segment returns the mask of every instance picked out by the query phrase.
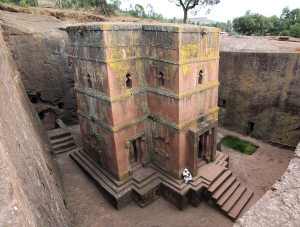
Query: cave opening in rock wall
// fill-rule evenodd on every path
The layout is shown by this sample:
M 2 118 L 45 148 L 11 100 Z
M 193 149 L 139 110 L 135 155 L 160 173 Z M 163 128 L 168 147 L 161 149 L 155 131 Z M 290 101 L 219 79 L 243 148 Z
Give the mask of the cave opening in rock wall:
M 56 128 L 56 124 L 57 114 L 52 109 L 48 109 L 43 111 L 42 111 L 38 113 L 38 115 L 44 127 L 48 130 L 54 129 Z
M 44 120 L 45 117 L 44 112 L 45 111 L 38 113 L 38 117 L 39 115 L 40 120 Z
M 224 99 L 219 99 L 218 104 L 219 107 L 225 108 L 226 106 L 226 100 Z
M 32 96 L 34 97 L 30 97 L 32 98 L 30 99 L 32 103 L 36 104 L 37 102 L 38 104 L 38 98 L 36 96 Z
M 255 123 L 250 121 L 248 123 L 247 135 L 249 135 L 254 129 Z
M 58 104 L 58 108 L 61 109 L 65 108 L 64 107 L 64 103 L 63 102 L 59 102 Z

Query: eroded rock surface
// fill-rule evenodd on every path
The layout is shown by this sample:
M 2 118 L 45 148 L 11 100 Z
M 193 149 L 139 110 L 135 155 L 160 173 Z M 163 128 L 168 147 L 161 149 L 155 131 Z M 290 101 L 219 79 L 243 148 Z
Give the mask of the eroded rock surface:
M 53 119 L 60 118 L 65 122 L 72 121 L 77 119 L 76 110 L 76 104 L 75 95 L 73 90 L 74 84 L 72 69 L 69 63 L 68 57 L 69 49 L 67 34 L 65 31 L 65 27 L 71 24 L 68 22 L 63 22 L 53 17 L 48 16 L 0 11 L 0 24 L 5 33 L 5 38 L 16 61 L 24 85 L 27 93 L 35 107 L 44 125 L 48 128 L 54 128 Z
M 219 92 L 219 106 L 221 107 L 219 119 L 219 124 L 224 127 L 237 132 L 261 139 L 268 142 L 273 141 L 280 144 L 284 144 L 296 146 L 300 139 L 300 57 L 299 53 L 300 49 L 300 42 L 290 42 L 286 43 L 273 40 L 267 40 L 249 37 L 248 39 L 240 38 L 239 45 L 234 37 L 231 44 L 227 39 L 221 41 L 220 62 L 219 79 L 220 83 Z M 238 45 L 233 48 L 232 43 Z M 229 51 L 228 45 L 233 50 Z M 256 46 L 256 43 L 262 47 Z M 273 45 L 273 51 L 270 46 Z
M 300 143 L 296 149 L 295 154 L 290 163 L 286 171 L 282 176 L 262 198 L 240 219 L 238 221 L 235 226 L 251 227 L 262 226 L 299 226 L 300 224 L 300 179 Z
M 45 137 L 38 117 L 30 103 L 23 87 L 20 74 L 17 70 L 3 39 L 1 26 L 0 29 L 0 132 L 0 226 L 71 226 L 70 217 L 65 206 L 61 192 L 60 186 L 60 182 L 57 177 L 57 173 L 51 160 L 48 142 Z

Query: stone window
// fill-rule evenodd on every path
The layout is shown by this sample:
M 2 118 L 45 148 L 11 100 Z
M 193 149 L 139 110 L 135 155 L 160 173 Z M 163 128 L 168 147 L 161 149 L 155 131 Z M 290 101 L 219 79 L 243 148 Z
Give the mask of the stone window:
M 92 88 L 92 84 L 91 77 L 88 73 L 87 78 L 87 84 L 89 88 Z
M 127 74 L 126 77 L 126 88 L 128 89 L 132 88 L 132 83 L 131 74 Z
M 165 77 L 163 73 L 161 71 L 158 76 L 158 85 L 160 86 L 164 86 L 165 84 Z
M 201 70 L 199 71 L 198 80 L 198 84 L 202 84 L 203 82 L 203 74 L 204 74 L 203 70 Z

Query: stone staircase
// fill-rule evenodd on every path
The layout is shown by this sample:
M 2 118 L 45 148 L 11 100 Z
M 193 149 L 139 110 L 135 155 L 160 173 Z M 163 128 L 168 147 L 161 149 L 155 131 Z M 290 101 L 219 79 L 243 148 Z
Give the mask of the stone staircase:
M 79 150 L 70 154 L 71 158 L 91 176 L 100 187 L 104 193 L 106 197 L 116 208 L 120 208 L 127 204 L 132 198 L 132 190 L 137 195 L 135 199 L 142 207 L 148 204 L 148 201 L 142 201 L 142 197 L 150 190 L 152 190 L 160 184 L 157 173 L 153 169 L 149 168 L 143 168 L 143 172 L 136 172 L 131 176 L 121 181 L 115 179 L 112 175 L 93 160 L 83 151 Z M 140 176 L 144 176 L 141 178 Z
M 200 162 L 197 164 L 200 166 L 197 175 L 193 177 L 193 181 L 188 184 L 184 183 L 183 179 L 177 179 L 157 167 L 152 165 L 139 169 L 126 179 L 119 181 L 97 163 L 88 156 L 85 152 L 78 150 L 70 154 L 71 158 L 86 172 L 90 175 L 110 202 L 118 209 L 126 205 L 130 200 L 134 199 L 140 206 L 144 207 L 159 197 L 160 193 L 180 209 L 184 209 L 190 202 L 193 206 L 198 206 L 202 198 L 205 194 L 227 215 L 231 218 L 235 219 L 249 200 L 253 194 L 234 177 L 233 178 L 232 173 L 228 168 L 228 156 L 221 152 L 217 152 L 216 161 L 212 163 Z
M 236 219 L 242 210 L 246 205 L 249 201 L 253 195 L 253 192 L 243 185 L 241 183 L 236 177 L 232 176 L 232 172 L 228 169 L 227 169 L 215 179 L 215 180 L 208 188 L 208 192 L 214 203 L 227 215 L 232 219 Z
M 60 127 L 60 128 L 48 131 L 47 136 L 48 134 L 48 138 L 53 149 L 52 149 L 55 154 L 66 152 L 76 148 L 75 142 L 71 133 L 67 128 L 62 122 L 63 121 L 59 120 L 57 122 Z

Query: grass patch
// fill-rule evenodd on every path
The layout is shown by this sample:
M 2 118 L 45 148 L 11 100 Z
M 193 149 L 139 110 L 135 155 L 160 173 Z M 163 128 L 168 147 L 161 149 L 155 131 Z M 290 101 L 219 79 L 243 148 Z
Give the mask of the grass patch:
M 258 146 L 257 146 L 252 143 L 248 141 L 240 140 L 239 138 L 231 136 L 226 136 L 221 140 L 221 144 L 225 146 L 236 150 L 246 154 L 251 155 L 258 149 Z

